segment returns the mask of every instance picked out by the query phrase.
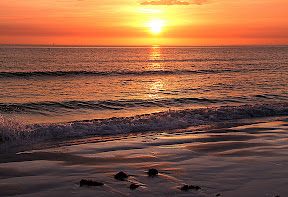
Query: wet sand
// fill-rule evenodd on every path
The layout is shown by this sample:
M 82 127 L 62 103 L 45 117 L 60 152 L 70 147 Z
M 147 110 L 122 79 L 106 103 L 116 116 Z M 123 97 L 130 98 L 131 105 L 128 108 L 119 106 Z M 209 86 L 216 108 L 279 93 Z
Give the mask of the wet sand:
M 215 196 L 238 197 L 284 196 L 288 196 L 288 150 L 288 120 L 278 121 L 274 120 L 266 122 L 249 124 L 227 128 L 196 131 L 192 129 L 181 133 L 169 133 L 165 132 L 158 134 L 116 138 L 104 142 L 76 144 L 46 149 L 28 151 L 13 153 L 0 153 L 0 196 L 18 195 L 23 196 Z M 80 179 L 91 179 L 103 182 L 104 186 L 87 186 L 79 187 Z M 113 176 L 121 170 L 130 176 L 124 181 L 116 180 Z M 199 190 L 191 189 L 185 192 L 179 188 L 185 184 L 201 186 Z M 152 168 L 159 170 L 159 174 L 152 177 L 147 175 L 147 171 Z M 128 188 L 132 182 L 140 186 L 133 190 Z

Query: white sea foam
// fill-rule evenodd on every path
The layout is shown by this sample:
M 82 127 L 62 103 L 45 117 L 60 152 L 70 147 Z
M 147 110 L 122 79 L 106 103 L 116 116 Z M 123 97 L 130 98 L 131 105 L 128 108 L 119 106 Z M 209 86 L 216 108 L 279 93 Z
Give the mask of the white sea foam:
M 288 103 L 279 103 L 275 104 L 263 104 L 234 106 L 228 106 L 205 108 L 197 109 L 175 110 L 171 110 L 163 112 L 127 117 L 78 121 L 62 123 L 53 123 L 25 125 L 7 118 L 1 115 L 0 124 L 0 142 L 18 144 L 30 142 L 49 140 L 56 140 L 74 137 L 81 137 L 91 135 L 96 135 L 100 136 L 105 135 L 113 135 L 137 132 L 160 131 L 186 128 L 192 126 L 207 125 L 229 120 L 246 119 L 256 117 L 264 117 L 288 115 Z

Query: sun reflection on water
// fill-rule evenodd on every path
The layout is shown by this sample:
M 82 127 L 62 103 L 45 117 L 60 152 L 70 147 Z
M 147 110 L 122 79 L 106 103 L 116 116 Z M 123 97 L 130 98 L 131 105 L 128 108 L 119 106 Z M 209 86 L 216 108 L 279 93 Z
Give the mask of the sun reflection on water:
M 165 87 L 166 85 L 162 79 L 158 74 L 156 74 L 152 76 L 153 78 L 146 82 L 147 94 L 150 99 L 156 99 L 161 98 L 161 97 L 160 93 L 164 91 L 165 91 Z M 153 72 L 154 71 L 165 71 L 163 63 L 161 62 L 162 58 L 162 50 L 159 46 L 155 45 L 150 50 L 149 62 L 147 66 L 146 65 L 146 70 L 149 71 Z
M 149 62 L 146 68 L 147 71 L 162 71 L 166 70 L 164 68 L 163 62 L 160 61 L 164 60 L 162 58 L 162 50 L 158 45 L 154 45 L 151 49 L 150 51 Z
M 147 90 L 147 94 L 150 99 L 157 99 L 162 97 L 159 94 L 164 91 L 164 84 L 162 80 L 163 79 L 156 78 L 158 79 L 156 79 L 152 81 L 147 82 L 146 85 L 148 89 Z

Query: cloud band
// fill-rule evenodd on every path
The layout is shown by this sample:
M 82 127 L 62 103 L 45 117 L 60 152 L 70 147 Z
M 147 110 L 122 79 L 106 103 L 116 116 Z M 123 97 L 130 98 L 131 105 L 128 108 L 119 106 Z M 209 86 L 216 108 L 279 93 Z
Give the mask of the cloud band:
M 207 0 L 195 0 L 192 2 L 185 1 L 173 0 L 155 0 L 153 1 L 145 1 L 140 3 L 140 5 L 201 5 L 207 2 Z

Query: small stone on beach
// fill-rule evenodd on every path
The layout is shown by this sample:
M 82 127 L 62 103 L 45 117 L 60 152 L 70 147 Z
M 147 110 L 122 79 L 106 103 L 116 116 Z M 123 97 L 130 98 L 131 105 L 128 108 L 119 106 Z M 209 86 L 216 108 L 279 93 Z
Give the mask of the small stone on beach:
M 134 183 L 133 183 L 129 186 L 130 190 L 134 190 L 140 186 Z
M 153 168 L 151 169 L 149 169 L 148 174 L 150 176 L 154 176 L 158 175 L 158 170 Z
M 128 178 L 129 175 L 125 173 L 122 171 L 118 173 L 114 176 L 115 179 L 123 181 Z
M 80 183 L 80 187 L 85 186 L 83 185 L 88 186 L 100 186 L 104 185 L 104 183 L 97 181 L 96 181 L 89 179 L 85 180 L 87 179 L 81 179 Z
M 198 190 L 202 188 L 198 186 L 189 185 L 185 185 L 181 187 L 180 190 L 186 191 L 190 189 Z

